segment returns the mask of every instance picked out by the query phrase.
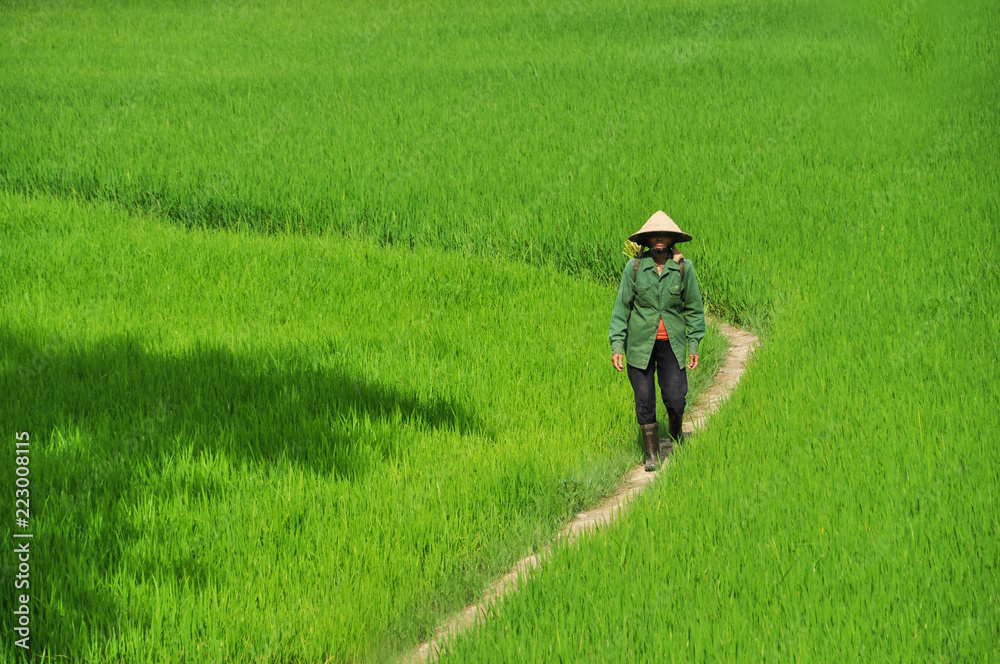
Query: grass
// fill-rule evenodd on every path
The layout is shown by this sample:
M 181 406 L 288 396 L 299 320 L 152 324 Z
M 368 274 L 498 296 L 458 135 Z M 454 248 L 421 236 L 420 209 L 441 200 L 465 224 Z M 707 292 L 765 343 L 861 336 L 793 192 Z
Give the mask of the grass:
M 114 202 L 128 210 L 152 211 L 191 228 L 235 227 L 317 233 L 331 230 L 382 243 L 433 246 L 538 264 L 552 264 L 575 274 L 615 280 L 621 272 L 617 246 L 659 206 L 699 238 L 691 258 L 714 274 L 711 297 L 734 320 L 772 307 L 758 295 L 772 291 L 741 263 L 783 251 L 775 239 L 754 233 L 755 197 L 802 164 L 786 147 L 809 134 L 818 108 L 828 106 L 833 88 L 809 71 L 863 70 L 877 77 L 886 69 L 882 40 L 849 40 L 840 35 L 874 22 L 879 12 L 846 13 L 811 20 L 795 3 L 674 2 L 670 4 L 591 2 L 560 6 L 529 3 L 323 3 L 303 1 L 265 7 L 251 3 L 104 5 L 67 2 L 59 12 L 31 3 L 15 3 L 6 13 L 6 35 L 13 47 L 0 65 L 0 184 L 8 190 Z M 856 104 L 856 96 L 840 85 L 836 104 Z M 751 239 L 760 244 L 751 251 L 735 248 Z
M 607 285 L 575 280 L 554 270 L 491 262 L 429 249 L 385 248 L 335 237 L 266 236 L 225 231 L 188 231 L 108 206 L 3 195 L 3 332 L 3 420 L 32 435 L 35 652 L 90 661 L 256 661 L 381 659 L 417 640 L 525 553 L 546 542 L 563 520 L 612 490 L 625 469 L 638 461 L 626 380 L 610 381 L 605 319 L 615 292 Z M 706 355 L 717 363 L 725 347 L 714 332 L 706 342 Z
M 997 13 L 942 17 L 931 4 L 903 11 L 902 54 L 884 80 L 872 81 L 861 70 L 885 65 L 859 57 L 857 72 L 845 58 L 839 71 L 825 70 L 830 93 L 788 144 L 761 158 L 770 186 L 747 186 L 740 199 L 753 210 L 751 228 L 782 243 L 752 278 L 744 270 L 728 278 L 768 291 L 755 301 L 771 301 L 766 341 L 735 396 L 624 519 L 560 553 L 476 631 L 459 638 L 443 661 L 992 661 L 998 657 L 1000 622 L 998 615 L 1000 457 L 993 433 L 1000 422 L 996 339 L 1000 330 L 996 176 L 991 164 L 997 145 L 995 62 Z M 789 86 L 806 86 L 808 66 L 790 61 Z M 847 53 L 865 30 L 833 37 Z M 933 62 L 913 66 L 918 53 L 934 52 Z M 797 15 L 820 23 L 824 15 L 802 9 Z M 915 34 L 935 47 L 907 46 Z
M 40 587 L 49 593 L 37 627 L 59 653 L 82 659 L 382 660 L 407 646 L 587 499 L 602 493 L 635 455 L 629 387 L 609 377 L 604 336 L 624 238 L 659 207 L 698 239 L 687 248 L 713 312 L 762 332 L 766 343 L 737 394 L 623 522 L 564 551 L 488 624 L 454 644 L 454 659 L 481 661 L 709 659 L 996 660 L 997 618 L 997 320 L 997 9 L 987 2 L 820 3 L 777 0 L 747 5 L 716 2 L 531 4 L 193 3 L 4 3 L 0 13 L 0 154 L 3 230 L 4 420 L 35 426 L 44 449 L 33 469 L 46 482 L 38 526 Z M 401 297 L 397 308 L 373 284 L 372 263 L 389 258 Z M 465 473 L 470 457 L 483 474 L 478 484 Z

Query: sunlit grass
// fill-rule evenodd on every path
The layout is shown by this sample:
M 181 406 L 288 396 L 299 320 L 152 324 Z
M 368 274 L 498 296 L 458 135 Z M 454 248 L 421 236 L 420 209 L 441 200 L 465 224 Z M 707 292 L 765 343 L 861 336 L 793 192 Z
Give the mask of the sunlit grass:
M 195 656 L 214 660 L 347 659 L 380 657 L 415 641 L 523 554 L 546 541 L 562 520 L 613 489 L 624 469 L 638 461 L 626 381 L 609 381 L 605 317 L 614 292 L 606 285 L 574 280 L 553 270 L 485 261 L 439 251 L 390 248 L 336 238 L 246 235 L 226 231 L 193 233 L 109 208 L 0 194 L 4 218 L 3 313 L 3 419 L 34 437 L 35 635 L 50 654 L 99 660 L 156 661 Z M 716 364 L 723 348 L 714 332 L 705 347 Z
M 38 633 L 56 655 L 99 660 L 380 660 L 409 645 L 581 505 L 601 494 L 636 456 L 630 389 L 608 366 L 607 323 L 625 237 L 660 207 L 697 239 L 687 246 L 712 311 L 760 330 L 766 342 L 736 395 L 623 522 L 561 554 L 488 624 L 456 645 L 456 660 L 995 660 L 997 643 L 998 325 L 996 123 L 997 11 L 990 3 L 830 3 L 328 4 L 302 1 L 284 4 L 6 4 L 0 14 L 0 188 L 3 421 L 38 434 Z

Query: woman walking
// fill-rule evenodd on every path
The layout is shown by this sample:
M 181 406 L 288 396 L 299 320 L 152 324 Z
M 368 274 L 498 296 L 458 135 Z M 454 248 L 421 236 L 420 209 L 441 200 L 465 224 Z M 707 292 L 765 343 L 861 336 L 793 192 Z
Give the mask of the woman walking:
M 692 240 L 662 211 L 657 211 L 630 240 L 647 248 L 640 255 L 626 263 L 612 314 L 609 333 L 613 366 L 619 371 L 623 370 L 623 357 L 627 359 L 627 373 L 635 395 L 636 418 L 641 429 L 644 445 L 646 471 L 655 471 L 658 466 L 657 455 L 663 460 L 672 453 L 673 443 L 680 441 L 682 421 L 686 404 L 687 378 L 685 368 L 694 370 L 699 364 L 698 346 L 705 334 L 704 308 L 693 265 L 676 251 L 675 243 Z M 661 395 L 668 417 L 668 435 L 661 446 L 657 419 L 655 382 L 659 383 Z

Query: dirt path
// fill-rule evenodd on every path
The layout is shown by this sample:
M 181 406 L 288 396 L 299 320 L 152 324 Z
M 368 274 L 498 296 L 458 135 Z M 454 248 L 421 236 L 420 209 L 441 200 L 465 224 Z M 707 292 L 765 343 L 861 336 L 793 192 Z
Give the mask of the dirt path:
M 535 554 L 523 558 L 506 574 L 486 589 L 477 603 L 466 607 L 452 616 L 439 626 L 430 642 L 423 642 L 399 661 L 405 664 L 422 664 L 429 661 L 449 639 L 473 626 L 480 615 L 486 616 L 489 604 L 517 591 L 519 579 L 538 566 L 551 553 L 551 544 Z M 711 384 L 699 397 L 696 404 L 686 412 L 683 430 L 689 434 L 703 427 L 709 417 L 732 392 L 744 371 L 748 360 L 760 342 L 754 334 L 718 321 L 712 321 L 730 342 L 726 358 Z M 610 522 L 622 515 L 629 501 L 655 479 L 658 474 L 645 472 L 642 465 L 638 465 L 625 476 L 616 493 L 593 508 L 577 515 L 555 538 L 558 542 L 571 542 L 587 531 L 593 530 L 598 524 Z

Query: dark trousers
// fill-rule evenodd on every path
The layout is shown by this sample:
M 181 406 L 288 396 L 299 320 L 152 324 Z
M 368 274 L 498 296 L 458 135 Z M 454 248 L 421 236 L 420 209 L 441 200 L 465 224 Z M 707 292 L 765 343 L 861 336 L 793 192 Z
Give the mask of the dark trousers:
M 640 425 L 656 423 L 656 397 L 653 372 L 660 388 L 661 397 L 671 419 L 682 417 L 686 405 L 687 381 L 686 371 L 680 367 L 668 340 L 657 340 L 654 345 L 648 366 L 644 369 L 639 369 L 627 364 L 627 371 L 635 396 L 637 421 Z

